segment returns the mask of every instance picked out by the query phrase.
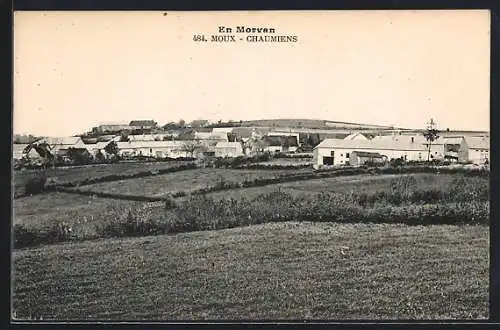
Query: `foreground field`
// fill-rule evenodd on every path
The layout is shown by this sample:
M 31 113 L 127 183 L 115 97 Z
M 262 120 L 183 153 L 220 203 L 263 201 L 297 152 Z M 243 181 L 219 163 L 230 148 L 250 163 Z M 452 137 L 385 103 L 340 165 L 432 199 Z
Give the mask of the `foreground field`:
M 117 174 L 133 174 L 144 171 L 152 171 L 166 169 L 181 165 L 190 163 L 191 162 L 179 161 L 172 161 L 170 162 L 159 162 L 147 163 L 143 162 L 139 163 L 127 163 L 105 164 L 95 165 L 77 166 L 65 168 L 51 168 L 46 170 L 45 172 L 48 178 L 56 179 L 59 183 L 78 182 L 88 179 L 102 177 Z M 35 177 L 42 172 L 39 170 L 22 170 L 22 171 L 13 171 L 13 181 L 15 196 L 23 194 L 25 185 L 28 180 Z
M 86 186 L 81 188 L 81 190 L 88 191 L 95 191 L 109 193 L 157 197 L 181 191 L 188 192 L 214 185 L 218 182 L 240 182 L 253 180 L 259 178 L 271 178 L 279 175 L 286 174 L 310 172 L 310 169 L 294 170 L 253 170 L 231 169 L 223 169 L 205 168 L 175 173 L 171 173 L 149 177 L 123 180 L 101 183 Z
M 113 239 L 52 245 L 39 248 L 13 251 L 13 307 L 17 318 L 70 319 L 171 320 L 202 319 L 339 319 L 484 319 L 488 317 L 489 235 L 487 226 L 415 226 L 375 224 L 297 223 L 289 222 L 223 230 L 139 238 Z

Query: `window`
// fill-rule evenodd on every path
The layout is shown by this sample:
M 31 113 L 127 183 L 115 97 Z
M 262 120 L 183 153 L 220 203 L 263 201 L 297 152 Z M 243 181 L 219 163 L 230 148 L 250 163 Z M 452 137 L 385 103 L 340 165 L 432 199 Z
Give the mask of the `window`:
M 331 150 L 330 156 L 333 157 L 334 157 L 334 153 L 336 152 L 332 151 Z
M 340 156 L 343 157 L 343 154 L 341 152 Z
M 346 158 L 349 158 L 349 153 L 346 153 Z

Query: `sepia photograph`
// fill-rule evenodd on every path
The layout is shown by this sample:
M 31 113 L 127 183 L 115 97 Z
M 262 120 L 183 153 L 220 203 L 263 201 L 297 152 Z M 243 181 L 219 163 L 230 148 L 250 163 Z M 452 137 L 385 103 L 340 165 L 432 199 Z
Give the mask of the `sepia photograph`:
M 136 322 L 381 321 L 488 320 L 490 312 L 490 11 L 484 10 L 326 10 L 320 11 L 21 11 L 13 12 L 13 81 L 11 322 Z

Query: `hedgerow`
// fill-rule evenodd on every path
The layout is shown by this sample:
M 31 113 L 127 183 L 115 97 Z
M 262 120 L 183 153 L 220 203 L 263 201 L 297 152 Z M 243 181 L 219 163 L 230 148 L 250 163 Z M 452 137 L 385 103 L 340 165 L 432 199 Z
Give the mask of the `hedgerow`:
M 480 224 L 487 225 L 489 221 L 489 189 L 487 181 L 461 176 L 455 178 L 449 189 L 420 189 L 412 176 L 401 176 L 391 180 L 389 189 L 371 194 L 354 192 L 342 193 L 323 193 L 300 196 L 294 196 L 279 189 L 260 195 L 253 199 L 227 199 L 215 200 L 203 194 L 194 195 L 186 200 L 178 202 L 174 200 L 172 196 L 165 198 L 163 211 L 154 215 L 149 208 L 124 210 L 117 209 L 108 215 L 110 219 L 97 230 L 97 237 L 141 236 L 204 230 L 222 229 L 270 222 L 297 221 L 356 223 L 402 223 L 410 225 L 449 224 Z M 74 235 L 68 225 L 56 225 L 44 230 L 36 230 L 17 225 L 14 229 L 15 247 L 20 247 L 52 243 L 83 238 Z M 219 183 L 220 189 L 231 183 L 222 181 Z

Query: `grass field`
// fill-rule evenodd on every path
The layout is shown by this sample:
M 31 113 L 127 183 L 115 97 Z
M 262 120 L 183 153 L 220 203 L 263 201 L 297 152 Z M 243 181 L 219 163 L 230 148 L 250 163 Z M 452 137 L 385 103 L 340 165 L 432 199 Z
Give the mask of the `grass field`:
M 103 177 L 115 174 L 133 174 L 145 171 L 150 171 L 165 169 L 189 163 L 190 162 L 178 161 L 173 161 L 171 162 L 137 163 L 126 163 L 106 164 L 79 166 L 64 168 L 50 168 L 45 171 L 48 178 L 55 178 L 59 183 L 75 182 L 79 182 L 86 179 Z M 24 186 L 28 180 L 36 176 L 40 173 L 40 170 L 22 170 L 22 171 L 13 171 L 13 187 L 16 196 L 24 192 Z
M 487 226 L 415 226 L 374 224 L 296 223 L 288 222 L 223 230 L 137 238 L 113 239 L 51 245 L 38 248 L 13 251 L 13 308 L 17 318 L 70 319 L 158 320 L 289 319 L 482 319 L 488 318 L 489 235 Z
M 23 224 L 26 228 L 41 229 L 60 223 L 65 223 L 73 229 L 73 233 L 79 237 L 90 238 L 96 237 L 99 228 L 126 215 L 128 210 L 135 210 L 146 207 L 148 212 L 140 213 L 152 218 L 165 218 L 164 203 L 155 203 L 135 202 L 56 192 L 28 197 L 24 197 L 13 200 L 13 224 Z M 353 191 L 371 193 L 389 190 L 392 179 L 399 175 L 358 175 L 352 176 L 319 179 L 248 188 L 237 189 L 208 193 L 207 196 L 216 199 L 223 199 L 232 198 L 239 199 L 243 197 L 248 200 L 279 189 L 296 197 L 330 191 L 343 192 Z M 248 172 L 252 173 L 274 173 L 278 171 L 234 170 L 204 170 L 193 170 L 147 178 L 123 180 L 121 192 L 126 192 L 127 187 L 135 187 L 145 193 L 156 194 L 152 187 L 158 187 L 161 180 L 148 186 L 139 184 L 139 182 L 158 180 L 159 177 L 170 177 L 191 176 L 196 172 L 201 180 L 208 180 L 208 176 L 201 176 L 202 173 L 231 173 L 235 174 Z M 432 188 L 447 189 L 455 176 L 443 174 L 438 175 L 430 174 L 413 174 L 420 189 Z M 477 178 L 477 180 L 487 182 L 486 178 Z M 189 197 L 183 197 L 180 201 L 189 199 Z M 116 189 L 121 188 L 116 183 Z M 245 178 L 241 176 L 234 179 Z M 179 180 L 178 184 L 184 182 Z
M 139 178 L 100 183 L 82 187 L 81 190 L 88 191 L 95 191 L 118 194 L 136 195 L 157 197 L 181 191 L 188 192 L 214 185 L 219 181 L 232 182 L 241 182 L 258 178 L 270 178 L 284 174 L 301 173 L 310 172 L 310 169 L 292 170 L 254 170 L 232 169 L 223 169 L 206 168 L 193 170 L 159 175 L 151 177 Z
M 380 191 L 387 191 L 390 187 L 392 179 L 401 176 L 396 174 L 386 174 L 384 175 L 359 175 L 327 178 L 315 179 L 304 181 L 290 182 L 258 187 L 243 188 L 226 191 L 213 192 L 206 195 L 216 199 L 221 199 L 231 197 L 237 199 L 244 197 L 247 198 L 253 198 L 263 193 L 275 191 L 278 189 L 296 196 L 307 194 L 325 192 L 337 192 L 341 193 L 355 191 L 361 193 L 374 193 Z M 437 175 L 433 174 L 417 173 L 419 174 L 411 174 L 417 179 L 418 188 L 423 189 L 442 189 L 446 190 L 456 176 L 451 174 L 441 174 Z M 481 178 L 477 180 L 487 181 L 487 179 Z
M 125 201 L 103 198 L 97 198 L 73 194 L 59 193 L 49 193 L 28 197 L 24 197 L 13 200 L 13 224 L 22 224 L 28 228 L 42 228 L 59 223 L 64 223 L 71 225 L 76 234 L 81 234 L 86 237 L 93 237 L 95 233 L 96 227 L 113 220 L 120 210 L 133 209 L 139 208 L 148 204 L 139 202 Z

